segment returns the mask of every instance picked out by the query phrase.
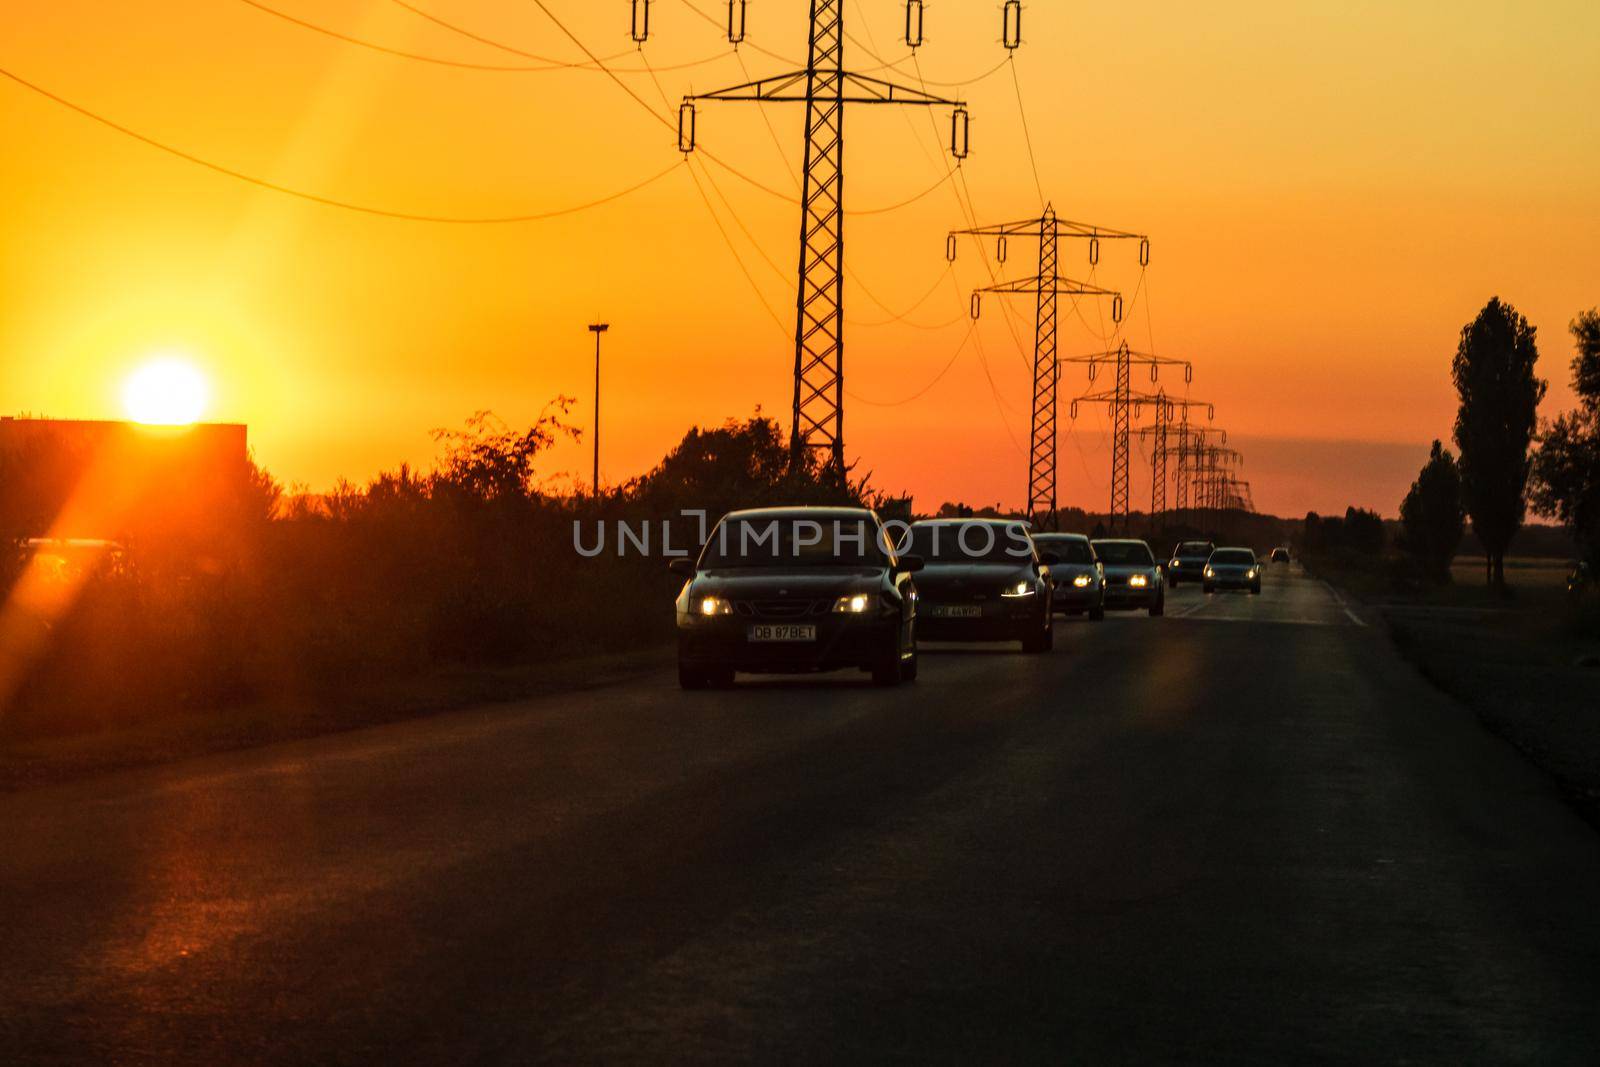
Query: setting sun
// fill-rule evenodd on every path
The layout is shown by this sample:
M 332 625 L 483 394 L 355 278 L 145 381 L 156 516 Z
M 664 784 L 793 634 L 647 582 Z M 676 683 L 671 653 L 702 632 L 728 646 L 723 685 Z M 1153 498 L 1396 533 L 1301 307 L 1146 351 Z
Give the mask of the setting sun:
M 164 358 L 144 364 L 128 378 L 123 391 L 123 404 L 128 417 L 139 423 L 158 425 L 182 425 L 198 421 L 204 411 L 209 398 L 209 386 L 201 372 L 191 364 L 180 359 Z

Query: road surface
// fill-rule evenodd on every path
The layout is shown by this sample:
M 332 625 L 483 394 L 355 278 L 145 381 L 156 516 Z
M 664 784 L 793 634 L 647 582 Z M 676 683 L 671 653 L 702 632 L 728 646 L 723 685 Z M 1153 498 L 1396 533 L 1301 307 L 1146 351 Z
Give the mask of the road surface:
M 847 675 L 682 694 L 667 670 L 636 682 L 0 796 L 0 1060 L 141 1063 L 348 1063 L 707 1059 L 1024 1059 L 1066 1062 L 1258 1061 L 1594 1062 L 1600 1040 L 1600 836 L 1568 810 L 1546 780 L 1397 659 L 1383 634 L 1310 578 L 1275 570 L 1260 597 L 1175 592 L 1165 620 L 1130 615 L 1064 624 L 1048 657 L 966 645 L 926 653 L 919 683 L 886 692 Z

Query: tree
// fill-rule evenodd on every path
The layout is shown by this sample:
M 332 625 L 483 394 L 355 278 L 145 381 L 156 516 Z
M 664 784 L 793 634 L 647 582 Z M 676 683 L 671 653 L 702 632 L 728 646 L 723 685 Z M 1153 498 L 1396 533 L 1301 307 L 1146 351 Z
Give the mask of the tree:
M 1450 579 L 1450 566 L 1463 536 L 1465 511 L 1462 505 L 1460 472 L 1454 456 L 1435 439 L 1428 459 L 1401 505 L 1400 512 L 1402 527 L 1401 548 L 1418 563 L 1426 577 L 1436 582 L 1447 583 Z
M 1577 410 L 1564 414 L 1545 426 L 1540 438 L 1541 446 L 1534 460 L 1532 499 L 1537 510 L 1564 523 L 1580 543 L 1591 566 L 1600 567 L 1600 309 L 1592 309 L 1580 315 L 1570 326 L 1578 347 L 1572 362 L 1573 386 L 1580 402 Z
M 1530 468 L 1529 447 L 1536 426 L 1537 410 L 1547 385 L 1534 375 L 1537 353 L 1534 327 L 1510 305 L 1494 297 L 1462 331 L 1451 374 L 1461 401 L 1453 434 L 1459 450 L 1464 506 L 1487 553 L 1487 579 L 1497 590 L 1504 591 L 1504 557 L 1525 516 Z
M 530 429 L 518 432 L 510 429 L 490 411 L 478 411 L 468 419 L 464 430 L 437 429 L 432 434 L 442 447 L 435 477 L 436 485 L 470 500 L 510 502 L 527 500 L 533 493 L 535 459 L 563 436 L 576 440 L 581 432 L 563 421 L 573 401 L 562 395 L 546 406 Z

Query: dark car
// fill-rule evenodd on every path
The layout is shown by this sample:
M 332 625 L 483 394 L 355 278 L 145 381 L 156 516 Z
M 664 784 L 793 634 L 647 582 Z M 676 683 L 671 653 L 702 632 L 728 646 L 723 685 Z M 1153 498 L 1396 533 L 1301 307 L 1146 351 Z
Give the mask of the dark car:
M 921 568 L 920 559 L 898 555 L 877 515 L 866 508 L 759 508 L 730 513 L 718 523 L 696 561 L 674 559 L 670 567 L 687 578 L 676 602 L 680 685 L 687 689 L 731 685 L 736 672 L 792 673 L 854 668 L 870 671 L 875 684 L 891 685 L 917 677 L 916 594 L 910 575 Z
M 1248 548 L 1226 547 L 1217 549 L 1212 555 L 1204 569 L 1203 590 L 1208 594 L 1227 588 L 1247 589 L 1250 593 L 1259 595 L 1261 591 L 1260 566 L 1254 551 Z
M 1141 540 L 1125 539 L 1094 540 L 1092 544 L 1104 574 L 1104 604 L 1107 609 L 1147 609 L 1151 617 L 1164 615 L 1164 587 L 1161 566 L 1157 564 L 1147 543 Z
M 1048 566 L 1022 523 L 1010 520 L 956 519 L 913 522 L 905 541 L 907 551 L 925 563 L 916 581 L 919 604 L 918 632 L 923 639 L 969 641 L 1020 641 L 1025 652 L 1045 652 L 1053 646 L 1052 590 Z
M 1273 548 L 1270 554 L 1270 562 L 1276 564 L 1286 564 L 1290 562 L 1290 554 L 1287 548 L 1281 547 Z
M 1054 610 L 1073 615 L 1087 613 L 1091 620 L 1098 621 L 1104 619 L 1104 597 L 1103 574 L 1089 538 L 1080 534 L 1040 533 L 1033 536 L 1040 553 L 1047 553 L 1055 557 L 1049 567 L 1054 596 Z
M 1204 568 L 1215 548 L 1214 543 L 1209 541 L 1183 541 L 1175 547 L 1166 567 L 1166 578 L 1169 585 L 1175 587 L 1182 581 L 1202 581 Z

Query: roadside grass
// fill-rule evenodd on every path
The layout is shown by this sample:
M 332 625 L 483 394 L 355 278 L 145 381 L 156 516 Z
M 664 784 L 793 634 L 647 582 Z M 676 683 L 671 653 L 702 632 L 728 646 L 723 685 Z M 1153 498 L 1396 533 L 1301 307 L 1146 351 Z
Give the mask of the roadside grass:
M 1380 611 L 1399 650 L 1436 686 L 1473 710 L 1486 727 L 1508 740 L 1555 779 L 1583 815 L 1600 827 L 1600 629 L 1596 628 L 1597 607 L 1592 596 L 1586 604 L 1574 604 L 1564 587 L 1570 564 L 1556 559 L 1508 559 L 1509 597 L 1501 597 L 1486 586 L 1483 559 L 1462 558 L 1452 566 L 1453 584 L 1434 589 L 1396 591 L 1383 565 L 1341 566 L 1339 561 L 1314 561 L 1312 571 Z
M 353 677 L 335 687 L 218 708 L 177 710 L 90 732 L 26 738 L 0 738 L 0 793 L 50 785 L 109 771 L 156 765 L 181 759 L 342 732 L 476 706 L 516 702 L 537 697 L 592 688 L 667 668 L 672 660 L 670 643 L 651 643 L 634 650 L 499 667 L 452 665 L 404 675 Z

